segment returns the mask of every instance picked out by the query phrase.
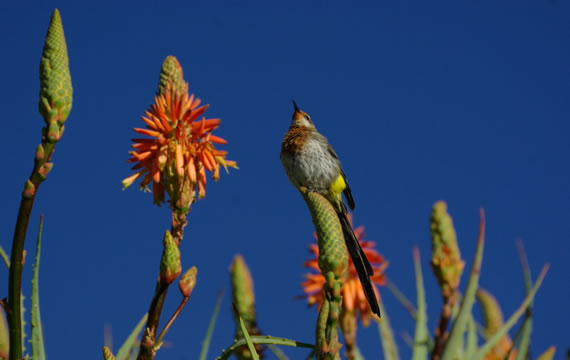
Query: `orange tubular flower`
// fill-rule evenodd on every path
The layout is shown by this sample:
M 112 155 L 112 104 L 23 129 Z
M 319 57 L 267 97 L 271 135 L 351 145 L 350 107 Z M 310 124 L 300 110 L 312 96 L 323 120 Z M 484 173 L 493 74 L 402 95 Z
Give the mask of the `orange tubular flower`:
M 198 198 L 205 197 L 206 170 L 212 173 L 212 178 L 218 181 L 220 166 L 237 168 L 237 162 L 226 159 L 226 151 L 217 150 L 213 144 L 227 144 L 225 140 L 211 133 L 220 125 L 220 119 L 208 119 L 202 116 L 209 105 L 200 105 L 201 100 L 185 92 L 175 91 L 173 86 L 168 86 L 165 92 L 156 96 L 155 102 L 141 117 L 147 128 L 134 128 L 135 133 L 149 137 L 133 139 L 130 162 L 135 163 L 132 169 L 137 171 L 123 180 L 123 187 L 128 188 L 137 178 L 142 177 L 140 188 L 145 190 L 151 182 L 155 203 L 159 205 L 165 200 L 164 190 L 166 190 L 175 206 L 186 209 L 195 200 L 195 191 L 198 190 Z
M 360 314 L 360 318 L 364 325 L 368 326 L 372 317 L 372 313 L 358 277 L 356 270 L 352 261 L 349 256 L 349 269 L 348 276 L 344 283 L 341 291 L 343 299 L 342 304 L 343 311 L 352 313 L 357 310 Z M 301 285 L 305 293 L 309 306 L 316 304 L 320 307 L 324 298 L 323 287 L 325 280 L 320 271 L 318 265 L 318 246 L 312 243 L 309 248 L 314 258 L 304 263 L 305 267 L 315 270 L 318 273 L 310 273 L 305 275 L 306 280 Z M 385 285 L 385 280 L 384 271 L 388 265 L 383 256 L 374 249 L 375 243 L 371 241 L 364 241 L 364 226 L 359 226 L 354 232 L 372 266 L 374 270 L 374 275 L 371 279 L 373 283 L 379 286 Z M 352 225 L 352 216 L 348 216 Z M 316 240 L 316 234 L 314 236 Z

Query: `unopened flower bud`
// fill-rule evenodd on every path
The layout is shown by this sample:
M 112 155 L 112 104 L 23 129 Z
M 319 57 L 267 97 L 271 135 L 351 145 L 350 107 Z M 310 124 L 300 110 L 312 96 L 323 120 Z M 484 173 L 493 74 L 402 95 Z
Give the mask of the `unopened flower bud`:
M 197 269 L 194 265 L 182 275 L 179 281 L 179 286 L 180 290 L 184 297 L 189 297 L 191 294 L 196 283 Z
M 51 170 L 53 167 L 53 163 L 51 162 L 46 162 L 39 168 L 38 173 L 39 174 L 41 179 L 44 180 L 47 176 L 47 175 Z
M 164 235 L 163 244 L 164 247 L 161 259 L 160 268 L 160 279 L 162 283 L 167 284 L 171 284 L 178 277 L 181 272 L 180 252 L 178 247 L 172 237 L 171 233 L 167 230 Z
M 45 152 L 44 148 L 40 143 L 37 148 L 36 150 L 35 159 L 37 161 L 43 160 L 44 156 L 45 156 Z
M 36 189 L 33 183 L 29 180 L 27 180 L 25 184 L 23 195 L 26 198 L 31 198 L 35 195 Z
M 69 70 L 67 48 L 60 15 L 57 9 L 53 13 L 46 37 L 40 65 L 40 93 L 39 110 L 47 123 L 56 122 L 61 126 L 68 116 L 72 106 L 72 95 L 73 91 L 71 83 L 71 78 Z
M 60 133 L 59 132 L 60 128 L 59 124 L 55 121 L 49 122 L 47 136 L 47 141 L 51 143 L 54 143 L 58 141 L 60 137 Z

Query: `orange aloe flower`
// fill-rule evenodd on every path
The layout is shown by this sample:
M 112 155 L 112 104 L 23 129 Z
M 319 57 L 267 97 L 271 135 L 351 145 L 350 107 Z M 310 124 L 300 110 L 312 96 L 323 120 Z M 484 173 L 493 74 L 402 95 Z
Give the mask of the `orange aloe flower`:
M 184 204 L 175 204 L 180 207 L 187 207 L 194 201 L 196 189 L 200 198 L 205 197 L 206 170 L 212 173 L 212 178 L 218 181 L 220 166 L 237 168 L 237 162 L 226 159 L 227 152 L 215 149 L 214 144 L 227 144 L 226 140 L 211 133 L 220 125 L 220 119 L 214 118 L 207 119 L 203 115 L 209 105 L 200 105 L 200 99 L 183 91 L 175 91 L 174 86 L 167 86 L 166 90 L 155 97 L 155 101 L 141 117 L 147 128 L 133 128 L 136 133 L 147 137 L 134 139 L 128 162 L 136 163 L 132 169 L 137 172 L 123 180 L 123 187 L 127 188 L 141 176 L 140 189 L 146 189 L 151 182 L 155 203 L 159 205 L 164 201 L 165 189 L 172 200 L 185 198 Z M 180 196 L 183 191 L 187 196 Z
M 372 315 L 370 307 L 366 298 L 353 263 L 349 256 L 349 270 L 347 279 L 345 280 L 341 291 L 343 299 L 342 304 L 343 311 L 352 313 L 357 310 L 360 314 L 360 319 L 365 326 L 368 326 Z M 318 264 L 318 254 L 319 252 L 317 244 L 312 244 L 308 247 L 314 258 L 303 263 L 305 267 L 315 270 L 318 273 L 309 273 L 305 275 L 305 280 L 301 285 L 305 293 L 309 306 L 316 304 L 320 307 L 324 298 L 323 286 L 325 283 L 325 279 L 321 273 Z M 364 240 L 364 226 L 359 226 L 354 232 L 372 266 L 374 270 L 374 275 L 371 279 L 373 284 L 380 286 L 385 285 L 385 278 L 384 271 L 387 267 L 388 263 L 381 254 L 376 251 L 375 247 L 375 242 Z M 352 225 L 352 216 L 349 214 L 349 219 Z M 318 236 L 314 233 L 315 240 Z M 374 289 L 377 292 L 376 286 Z

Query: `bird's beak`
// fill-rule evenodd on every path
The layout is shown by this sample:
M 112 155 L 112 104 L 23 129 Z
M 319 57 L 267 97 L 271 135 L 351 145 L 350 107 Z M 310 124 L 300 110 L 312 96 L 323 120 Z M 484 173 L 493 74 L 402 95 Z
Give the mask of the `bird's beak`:
M 296 113 L 300 111 L 295 101 L 296 100 L 292 100 L 294 107 Z

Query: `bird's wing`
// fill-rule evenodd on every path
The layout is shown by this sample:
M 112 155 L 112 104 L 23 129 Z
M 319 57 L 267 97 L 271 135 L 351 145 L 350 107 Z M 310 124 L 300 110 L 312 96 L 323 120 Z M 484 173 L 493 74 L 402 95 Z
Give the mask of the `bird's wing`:
M 337 155 L 333 148 L 328 143 L 328 150 L 329 154 L 335 158 L 338 161 L 341 173 L 342 176 L 346 184 L 346 186 L 344 190 L 343 189 L 343 193 L 347 201 L 349 206 L 352 211 L 355 209 L 355 204 L 354 199 L 352 195 L 351 189 L 348 182 Z

